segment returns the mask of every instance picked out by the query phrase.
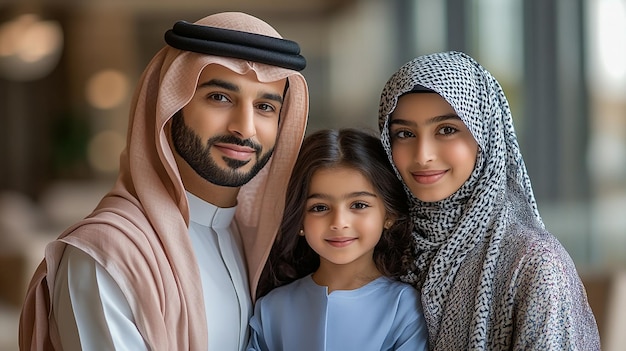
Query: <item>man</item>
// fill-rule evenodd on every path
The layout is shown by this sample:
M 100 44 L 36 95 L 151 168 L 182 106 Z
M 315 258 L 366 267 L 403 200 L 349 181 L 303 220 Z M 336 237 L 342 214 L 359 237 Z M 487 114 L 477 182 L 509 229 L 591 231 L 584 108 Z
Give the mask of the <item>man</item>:
M 46 255 L 31 281 L 20 319 L 20 349 L 25 350 L 57 349 L 204 350 L 240 350 L 246 347 L 248 320 L 257 283 L 281 219 L 286 185 L 305 131 L 308 109 L 308 93 L 305 79 L 298 71 L 304 68 L 305 62 L 296 43 L 284 39 L 267 23 L 243 13 L 222 13 L 207 17 L 195 23 L 179 22 L 164 36 L 168 45 L 155 56 L 144 72 L 132 103 L 127 146 L 121 157 L 119 177 L 112 190 L 105 196 L 91 215 L 70 228 L 46 248 Z

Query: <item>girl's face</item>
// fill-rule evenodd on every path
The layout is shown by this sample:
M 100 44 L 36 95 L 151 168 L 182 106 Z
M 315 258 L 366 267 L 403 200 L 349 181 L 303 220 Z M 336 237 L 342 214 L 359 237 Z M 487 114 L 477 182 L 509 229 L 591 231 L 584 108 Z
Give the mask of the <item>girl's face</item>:
M 376 192 L 370 181 L 355 169 L 346 167 L 335 167 L 327 169 L 318 169 L 312 176 L 307 198 L 303 226 L 303 232 L 308 244 L 320 257 L 320 273 L 331 267 L 348 268 L 354 272 L 370 274 L 377 272 L 373 259 L 373 251 L 380 238 L 386 218 L 386 210 L 382 199 Z
M 396 108 L 391 117 L 390 124 L 390 133 L 393 161 L 405 182 L 415 197 L 424 202 L 431 202 L 443 200 L 458 190 L 470 177 L 475 165 L 478 151 L 478 145 L 469 130 L 446 100 L 436 93 L 413 93 L 400 97 Z

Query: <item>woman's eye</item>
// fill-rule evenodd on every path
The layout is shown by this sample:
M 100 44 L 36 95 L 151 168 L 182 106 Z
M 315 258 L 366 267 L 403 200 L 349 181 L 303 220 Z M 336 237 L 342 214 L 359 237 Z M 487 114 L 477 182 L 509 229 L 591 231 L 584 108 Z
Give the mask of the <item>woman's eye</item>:
M 456 133 L 459 130 L 454 127 L 450 126 L 446 126 L 439 129 L 438 134 L 444 135 L 448 135 Z
M 399 130 L 397 131 L 392 133 L 393 137 L 393 138 L 402 139 L 408 138 L 413 136 L 414 135 L 410 132 L 405 130 Z

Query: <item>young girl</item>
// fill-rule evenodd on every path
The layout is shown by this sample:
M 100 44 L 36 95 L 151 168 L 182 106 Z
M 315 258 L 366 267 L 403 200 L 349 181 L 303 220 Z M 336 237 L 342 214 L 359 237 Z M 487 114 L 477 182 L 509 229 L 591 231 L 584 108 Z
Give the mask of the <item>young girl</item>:
M 251 337 L 248 350 L 360 350 L 426 350 L 427 332 L 417 291 L 409 285 L 395 280 L 406 268 L 407 243 L 411 242 L 411 223 L 408 218 L 407 199 L 401 184 L 393 172 L 378 138 L 363 131 L 352 129 L 318 131 L 305 138 L 288 186 L 283 223 L 273 247 L 264 273 L 267 286 L 260 288 L 260 295 L 270 292 L 257 301 L 251 323 Z
M 494 77 L 469 56 L 457 51 L 419 57 L 402 66 L 389 80 L 383 90 L 380 103 L 379 120 L 382 141 L 396 172 L 402 179 L 409 195 L 416 247 L 414 267 L 403 279 L 419 288 L 428 327 L 430 348 L 437 350 L 600 350 L 598 330 L 582 284 L 571 258 L 556 238 L 546 231 L 539 215 L 529 179 L 517 142 L 508 103 L 499 84 Z

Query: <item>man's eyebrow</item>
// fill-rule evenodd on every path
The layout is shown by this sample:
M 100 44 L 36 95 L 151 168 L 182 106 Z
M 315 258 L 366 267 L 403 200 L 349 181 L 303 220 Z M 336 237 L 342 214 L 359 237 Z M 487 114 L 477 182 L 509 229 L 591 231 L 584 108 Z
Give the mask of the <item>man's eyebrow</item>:
M 198 85 L 198 88 L 209 87 L 220 87 L 224 89 L 229 90 L 234 92 L 238 92 L 240 90 L 238 86 L 232 83 L 218 79 L 212 79 L 210 80 L 202 83 Z
M 205 87 L 218 87 L 234 92 L 239 92 L 240 88 L 235 84 L 223 80 L 217 79 L 212 79 L 208 81 L 198 85 L 198 89 Z M 261 98 L 275 101 L 283 105 L 283 98 L 280 94 L 266 93 L 262 93 L 260 97 Z
M 275 101 L 281 104 L 282 106 L 283 102 L 283 98 L 281 95 L 270 93 L 263 93 L 261 96 L 261 98 Z

